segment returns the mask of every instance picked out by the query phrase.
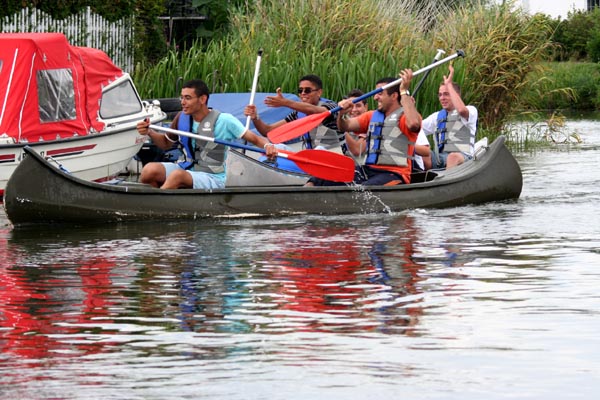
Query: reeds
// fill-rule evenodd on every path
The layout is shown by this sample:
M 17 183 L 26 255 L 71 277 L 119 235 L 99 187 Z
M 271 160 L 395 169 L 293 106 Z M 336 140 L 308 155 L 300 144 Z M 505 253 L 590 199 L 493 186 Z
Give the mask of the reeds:
M 177 96 L 176 79 L 203 78 L 215 92 L 249 92 L 252 83 L 257 49 L 264 48 L 258 91 L 273 92 L 280 86 L 284 92 L 294 92 L 301 76 L 310 73 L 319 75 L 323 80 L 325 97 L 338 101 L 351 89 L 358 88 L 368 91 L 374 89 L 376 80 L 385 76 L 396 76 L 404 68 L 420 69 L 430 63 L 438 48 L 442 48 L 449 54 L 459 49 L 465 50 L 466 59 L 455 61 L 455 81 L 462 85 L 464 101 L 479 107 L 481 127 L 496 130 L 503 125 L 517 104 L 520 91 L 528 74 L 546 54 L 548 28 L 541 22 L 505 5 L 483 5 L 478 3 L 451 9 L 445 2 L 416 0 L 256 0 L 244 9 L 235 11 L 231 17 L 231 33 L 223 41 L 210 43 L 204 48 L 198 45 L 180 52 L 174 51 L 156 66 L 139 66 L 134 76 L 138 88 L 144 98 Z M 437 89 L 448 68 L 440 67 L 432 71 L 417 97 L 418 110 L 425 116 L 439 108 Z
M 572 109 L 576 103 L 578 110 L 591 110 L 600 109 L 600 64 L 584 62 L 566 62 L 542 63 L 543 70 L 533 71 L 528 78 L 522 98 L 522 108 L 529 110 L 565 110 Z

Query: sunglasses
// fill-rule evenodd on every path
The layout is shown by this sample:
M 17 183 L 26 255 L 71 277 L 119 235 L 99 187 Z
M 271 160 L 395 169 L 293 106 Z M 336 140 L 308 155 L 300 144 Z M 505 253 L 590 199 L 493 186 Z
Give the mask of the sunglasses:
M 309 94 L 315 91 L 320 90 L 318 89 L 313 89 L 309 87 L 305 88 L 298 88 L 298 94 Z
M 181 96 L 179 97 L 180 101 L 191 101 L 191 100 L 199 97 L 195 96 L 185 95 L 187 96 Z

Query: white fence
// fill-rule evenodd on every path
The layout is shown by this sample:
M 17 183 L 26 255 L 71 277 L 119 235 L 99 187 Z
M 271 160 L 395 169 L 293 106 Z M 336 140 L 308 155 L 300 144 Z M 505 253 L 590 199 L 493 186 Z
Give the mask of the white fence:
M 12 16 L 0 19 L 0 32 L 63 32 L 72 45 L 91 47 L 102 50 L 110 56 L 115 64 L 125 71 L 132 72 L 134 64 L 134 40 L 133 17 L 124 18 L 116 22 L 107 21 L 102 16 L 93 13 L 88 6 L 84 11 L 61 20 L 54 19 L 48 14 L 34 8 L 25 8 Z

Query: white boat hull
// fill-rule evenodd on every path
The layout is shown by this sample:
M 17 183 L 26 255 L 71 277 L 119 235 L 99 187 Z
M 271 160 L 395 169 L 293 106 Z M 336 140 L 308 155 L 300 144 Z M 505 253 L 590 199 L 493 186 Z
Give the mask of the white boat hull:
M 159 123 L 167 117 L 159 108 L 152 105 L 147 105 L 145 113 L 114 124 L 106 128 L 104 132 L 46 142 L 9 144 L 0 142 L 0 194 L 4 192 L 6 184 L 13 172 L 24 156 L 23 148 L 27 145 L 52 162 L 56 163 L 70 173 L 79 178 L 91 181 L 100 181 L 113 178 L 126 169 L 135 155 L 139 152 L 146 138 L 138 133 L 136 127 L 137 122 L 146 117 L 150 118 L 153 123 Z

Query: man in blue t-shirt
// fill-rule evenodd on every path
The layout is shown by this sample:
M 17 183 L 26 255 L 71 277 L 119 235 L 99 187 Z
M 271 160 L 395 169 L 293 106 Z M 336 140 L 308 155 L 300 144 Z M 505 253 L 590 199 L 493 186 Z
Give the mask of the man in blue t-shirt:
M 182 151 L 182 156 L 178 162 L 152 162 L 145 165 L 141 173 L 140 182 L 164 189 L 190 188 L 199 189 L 216 189 L 225 187 L 225 159 L 227 151 L 227 147 L 221 144 L 167 133 L 159 133 L 149 128 L 149 119 L 137 123 L 137 130 L 142 135 L 148 135 L 159 148 L 166 150 L 172 148 L 174 143 L 178 143 Z M 245 128 L 239 120 L 230 114 L 221 112 L 208 107 L 209 91 L 206 83 L 201 80 L 190 80 L 183 85 L 180 97 L 182 108 L 171 124 L 171 128 L 225 141 L 245 140 L 261 148 L 266 148 L 268 157 L 272 157 L 277 153 L 273 146 L 266 146 L 270 143 L 266 138 L 255 134 Z

